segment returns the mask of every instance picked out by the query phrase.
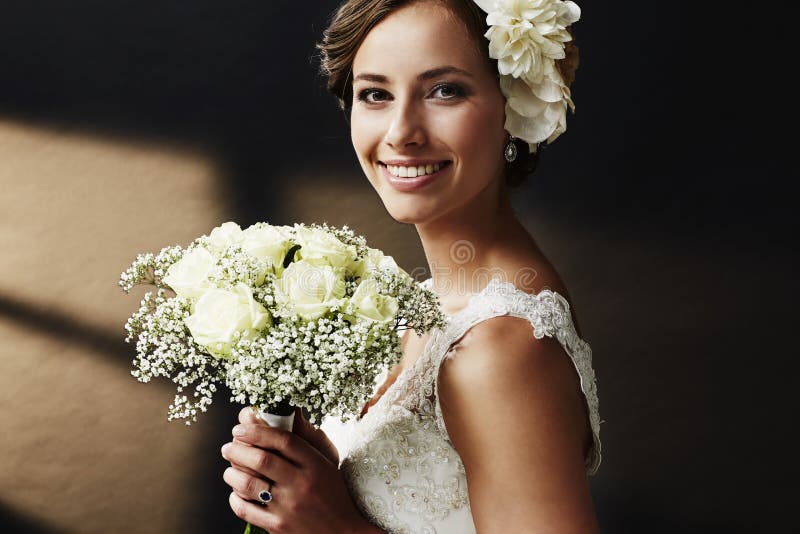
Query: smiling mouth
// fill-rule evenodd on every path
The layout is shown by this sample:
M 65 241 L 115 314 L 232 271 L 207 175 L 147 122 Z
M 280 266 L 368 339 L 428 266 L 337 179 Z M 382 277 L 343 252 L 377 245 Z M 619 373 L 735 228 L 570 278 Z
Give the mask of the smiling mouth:
M 415 166 L 389 165 L 382 162 L 378 162 L 387 169 L 389 173 L 396 177 L 405 178 L 413 178 L 421 176 L 433 174 L 453 163 L 448 160 L 437 163 Z

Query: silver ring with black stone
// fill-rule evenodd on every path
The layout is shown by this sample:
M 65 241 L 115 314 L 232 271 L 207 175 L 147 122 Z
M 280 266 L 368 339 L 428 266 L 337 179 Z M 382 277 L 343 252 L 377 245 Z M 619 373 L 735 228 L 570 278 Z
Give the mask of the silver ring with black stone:
M 272 487 L 272 483 L 270 483 L 267 489 L 262 490 L 258 493 L 258 497 L 260 504 L 265 506 L 273 500 L 273 497 L 271 491 Z

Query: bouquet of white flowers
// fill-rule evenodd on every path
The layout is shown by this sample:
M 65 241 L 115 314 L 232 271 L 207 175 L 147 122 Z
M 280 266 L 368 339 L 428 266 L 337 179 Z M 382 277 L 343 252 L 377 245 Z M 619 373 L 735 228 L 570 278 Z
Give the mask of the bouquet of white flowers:
M 252 405 L 263 414 L 290 415 L 293 406 L 307 409 L 312 423 L 318 423 L 325 413 L 351 419 L 370 397 L 376 376 L 400 358 L 398 329 L 412 328 L 421 333 L 445 324 L 436 296 L 413 280 L 391 257 L 367 246 L 365 240 L 347 228 L 313 225 L 275 226 L 259 222 L 243 230 L 229 221 L 185 247 L 166 247 L 157 254 L 141 254 L 121 276 L 120 285 L 126 293 L 136 284 L 152 284 L 158 291 L 146 293 L 139 309 L 126 321 L 127 342 L 136 341 L 133 376 L 145 383 L 158 376 L 172 378 L 178 390 L 167 417 L 196 421 L 197 413 L 206 411 L 219 384 L 226 384 L 232 394 L 231 401 Z

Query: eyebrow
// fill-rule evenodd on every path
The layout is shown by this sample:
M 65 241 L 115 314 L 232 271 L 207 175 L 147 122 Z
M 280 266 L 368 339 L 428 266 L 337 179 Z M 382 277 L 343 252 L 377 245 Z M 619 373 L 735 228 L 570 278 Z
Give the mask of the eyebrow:
M 446 74 L 460 74 L 473 77 L 472 73 L 454 66 L 443 66 L 428 70 L 420 74 L 417 79 L 421 81 L 429 80 Z M 357 81 L 362 80 L 378 83 L 387 83 L 389 79 L 385 75 L 370 73 L 361 73 L 353 78 L 353 84 Z

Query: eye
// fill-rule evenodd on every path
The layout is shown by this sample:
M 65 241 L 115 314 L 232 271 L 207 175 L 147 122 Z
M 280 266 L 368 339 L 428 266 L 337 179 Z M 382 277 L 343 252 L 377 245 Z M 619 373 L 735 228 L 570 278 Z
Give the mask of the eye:
M 358 100 L 370 104 L 374 104 L 379 103 L 387 99 L 387 94 L 385 91 L 378 89 L 366 89 L 358 92 Z
M 443 83 L 435 86 L 433 90 L 432 89 L 432 94 L 439 94 L 438 98 L 445 100 L 450 100 L 461 97 L 465 96 L 465 90 L 458 85 L 450 83 Z

